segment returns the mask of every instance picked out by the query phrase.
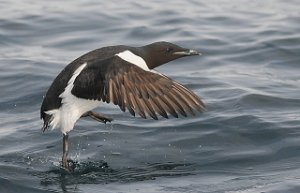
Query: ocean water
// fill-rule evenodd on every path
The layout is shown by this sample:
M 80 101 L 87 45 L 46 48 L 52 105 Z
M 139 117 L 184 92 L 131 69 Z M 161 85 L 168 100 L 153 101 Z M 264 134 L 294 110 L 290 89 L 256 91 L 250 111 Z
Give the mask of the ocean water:
M 281 193 L 300 192 L 300 21 L 300 3 L 296 0 L 273 0 L 257 1 L 235 0 L 139 1 L 98 1 L 94 0 L 82 1 L 44 1 L 30 0 L 22 1 L 0 0 L 0 193 L 82 192 L 86 193 L 103 192 L 192 193 L 258 193 Z M 59 169 L 62 151 L 62 135 L 58 129 L 41 133 L 42 121 L 39 117 L 39 110 L 44 95 L 55 77 L 68 63 L 88 51 L 105 46 L 121 44 L 139 46 L 161 40 L 173 42 L 184 47 L 200 50 L 203 56 L 179 59 L 156 69 L 191 89 L 204 100 L 207 106 L 207 111 L 194 117 L 175 119 L 161 119 L 157 121 L 131 117 L 128 112 L 124 113 L 112 105 L 101 106 L 97 111 L 114 118 L 113 123 L 104 125 L 86 118 L 79 121 L 70 135 L 70 155 L 74 163 L 75 173 L 69 174 Z

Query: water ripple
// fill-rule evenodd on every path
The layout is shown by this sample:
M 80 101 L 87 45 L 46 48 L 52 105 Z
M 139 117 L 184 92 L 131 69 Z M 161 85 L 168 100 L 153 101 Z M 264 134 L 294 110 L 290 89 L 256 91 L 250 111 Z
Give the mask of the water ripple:
M 300 84 L 299 67 L 300 57 L 299 12 L 297 0 L 279 1 L 212 0 L 208 1 L 174 1 L 163 6 L 159 1 L 144 2 L 124 1 L 99 2 L 95 0 L 64 2 L 58 0 L 41 2 L 30 0 L 25 2 L 3 0 L 0 5 L 2 13 L 0 20 L 0 168 L 0 192 L 93 192 L 97 191 L 110 192 L 139 192 L 143 190 L 150 192 L 299 192 L 299 130 Z M 162 40 L 169 41 L 201 51 L 203 56 L 177 60 L 156 69 L 193 90 L 207 104 L 207 111 L 194 117 L 175 119 L 161 119 L 157 122 L 131 117 L 128 112 L 124 113 L 116 107 L 105 105 L 96 110 L 114 118 L 114 122 L 106 125 L 100 124 L 87 118 L 79 121 L 74 130 L 70 133 L 71 147 L 70 155 L 77 170 L 73 176 L 60 170 L 62 137 L 58 130 L 41 133 L 42 122 L 39 117 L 39 109 L 45 92 L 57 74 L 70 62 L 79 56 L 93 49 L 109 45 L 126 44 L 136 46 Z

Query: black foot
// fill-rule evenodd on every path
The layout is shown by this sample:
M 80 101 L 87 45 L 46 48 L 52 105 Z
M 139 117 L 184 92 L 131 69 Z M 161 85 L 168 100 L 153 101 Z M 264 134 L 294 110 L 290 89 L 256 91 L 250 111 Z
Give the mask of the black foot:
M 75 171 L 76 166 L 77 168 L 78 162 L 72 160 L 68 160 L 66 161 L 62 161 L 62 169 L 67 172 L 70 173 L 74 173 Z
M 110 122 L 114 119 L 101 115 L 91 111 L 89 111 L 87 112 L 80 117 L 84 117 L 88 116 L 97 121 L 102 122 L 106 124 L 108 122 Z
M 63 160 L 62 163 L 62 168 L 66 171 L 70 173 L 74 170 L 73 169 L 70 164 L 71 161 L 72 163 L 72 160 Z

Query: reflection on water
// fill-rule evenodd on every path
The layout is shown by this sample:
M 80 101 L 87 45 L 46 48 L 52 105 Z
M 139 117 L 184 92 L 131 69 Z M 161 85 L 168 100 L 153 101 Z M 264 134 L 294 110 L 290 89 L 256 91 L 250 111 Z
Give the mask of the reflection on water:
M 184 176 L 193 175 L 193 172 L 191 168 L 191 164 L 173 163 L 162 163 L 146 164 L 145 166 L 138 168 L 134 168 L 128 167 L 120 169 L 114 169 L 110 168 L 106 162 L 100 161 L 91 161 L 87 162 L 80 162 L 82 163 L 74 162 L 73 167 L 74 171 L 71 173 L 68 172 L 59 167 L 54 167 L 50 170 L 42 173 L 39 172 L 32 175 L 37 175 L 41 180 L 41 184 L 44 186 L 48 186 L 59 185 L 65 189 L 70 185 L 87 184 L 106 184 L 115 182 L 124 183 L 128 183 L 140 181 L 154 180 L 159 177 L 177 177 Z

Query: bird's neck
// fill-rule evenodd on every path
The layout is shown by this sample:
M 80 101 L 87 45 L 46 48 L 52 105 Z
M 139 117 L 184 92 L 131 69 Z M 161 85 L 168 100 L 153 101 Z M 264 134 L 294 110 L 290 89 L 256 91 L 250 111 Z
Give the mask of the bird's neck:
M 166 62 L 160 61 L 160 60 L 158 56 L 150 54 L 148 54 L 152 52 L 147 52 L 147 48 L 143 47 L 145 48 L 141 50 L 135 50 L 136 54 L 143 58 L 147 65 L 149 69 L 153 69 L 165 63 Z

